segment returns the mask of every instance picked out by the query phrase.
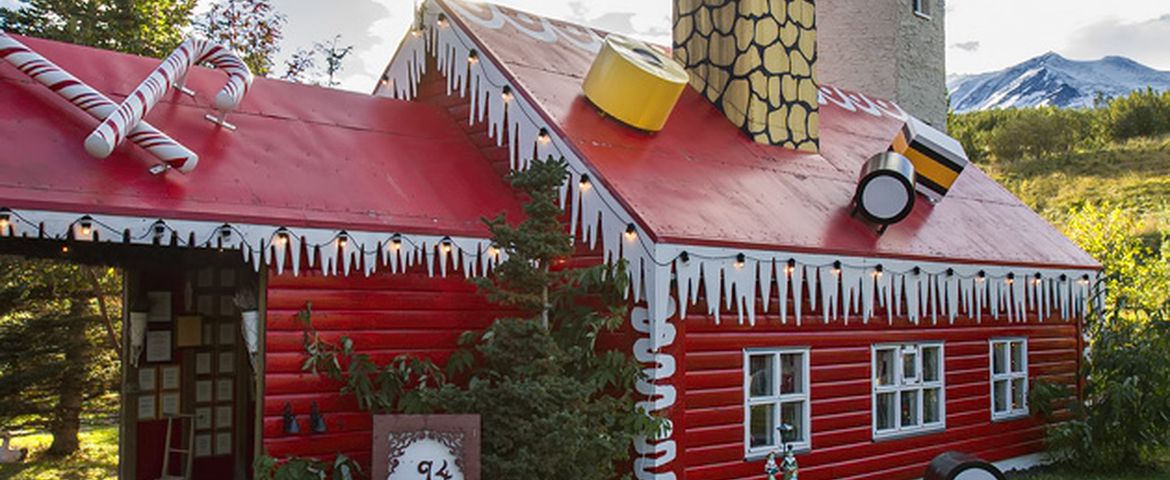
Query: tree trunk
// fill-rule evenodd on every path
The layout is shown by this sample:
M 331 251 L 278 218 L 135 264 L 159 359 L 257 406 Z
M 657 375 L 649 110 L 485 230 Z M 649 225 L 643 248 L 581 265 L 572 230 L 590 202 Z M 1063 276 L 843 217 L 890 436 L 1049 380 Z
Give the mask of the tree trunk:
M 86 336 L 85 300 L 75 298 L 71 302 L 68 332 L 68 341 L 65 354 L 66 366 L 62 374 L 58 390 L 58 404 L 53 416 L 49 430 L 53 438 L 52 444 L 46 453 L 55 456 L 67 456 L 79 450 L 80 417 L 84 393 L 84 385 L 89 361 L 88 356 L 89 343 Z

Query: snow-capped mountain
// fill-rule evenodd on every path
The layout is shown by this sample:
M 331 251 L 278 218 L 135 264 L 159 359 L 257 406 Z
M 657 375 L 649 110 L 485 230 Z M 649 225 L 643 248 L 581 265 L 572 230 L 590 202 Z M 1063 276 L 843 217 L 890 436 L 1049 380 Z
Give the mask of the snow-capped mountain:
M 956 75 L 948 78 L 948 87 L 951 97 L 951 106 L 958 113 L 980 110 L 1048 105 L 1073 108 L 1091 106 L 1098 93 L 1110 97 L 1125 95 L 1133 91 L 1150 87 L 1160 91 L 1170 89 L 1170 72 L 1158 71 L 1124 57 L 1112 56 L 1093 61 L 1081 61 L 1071 60 L 1051 52 L 999 71 L 970 75 Z

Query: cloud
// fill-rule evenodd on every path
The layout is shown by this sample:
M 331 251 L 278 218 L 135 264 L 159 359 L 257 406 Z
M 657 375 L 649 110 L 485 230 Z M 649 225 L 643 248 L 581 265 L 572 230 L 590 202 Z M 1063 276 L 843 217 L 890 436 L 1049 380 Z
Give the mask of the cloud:
M 671 30 L 665 27 L 670 26 L 670 20 L 666 19 L 664 23 L 654 22 L 650 25 L 640 28 L 639 25 L 646 15 L 633 12 L 609 12 L 596 16 L 592 15 L 591 9 L 585 2 L 573 1 L 568 4 L 572 13 L 568 16 L 567 20 L 602 30 L 621 34 L 642 39 L 651 42 L 670 45 L 671 37 Z
M 1170 69 L 1170 49 L 1166 49 L 1166 42 L 1170 37 L 1170 14 L 1165 14 L 1159 17 L 1142 21 L 1127 23 L 1114 19 L 1108 19 L 1086 26 L 1072 33 L 1066 54 L 1073 57 L 1093 59 L 1110 55 L 1126 56 L 1155 68 L 1166 70 Z
M 981 41 L 966 41 L 952 44 L 950 48 L 955 48 L 966 51 L 971 52 L 977 51 L 981 46 Z

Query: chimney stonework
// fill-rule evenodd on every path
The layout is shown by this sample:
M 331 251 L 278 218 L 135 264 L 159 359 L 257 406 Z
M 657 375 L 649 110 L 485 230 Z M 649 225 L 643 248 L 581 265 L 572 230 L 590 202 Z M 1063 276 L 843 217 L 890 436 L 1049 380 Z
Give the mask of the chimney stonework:
M 819 150 L 819 119 L 816 69 L 817 51 L 816 12 L 814 0 L 674 0 L 673 48 L 675 58 L 688 69 L 692 86 L 720 109 L 729 120 L 757 142 L 814 152 Z

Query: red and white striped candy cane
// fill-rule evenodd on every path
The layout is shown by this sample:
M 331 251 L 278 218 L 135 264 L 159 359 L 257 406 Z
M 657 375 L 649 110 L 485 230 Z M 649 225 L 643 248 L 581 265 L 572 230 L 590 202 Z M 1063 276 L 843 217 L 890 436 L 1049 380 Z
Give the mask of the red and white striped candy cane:
M 253 80 L 253 75 L 240 57 L 224 46 L 201 39 L 188 39 L 174 52 L 119 105 L 117 110 L 105 118 L 103 122 L 85 141 L 85 148 L 92 155 L 99 158 L 106 158 L 122 140 L 127 131 L 131 131 L 156 104 L 169 89 L 184 78 L 191 67 L 204 62 L 211 64 L 228 75 L 228 82 L 216 96 L 215 107 L 222 112 L 232 110 L 239 104 Z
M 0 57 L 39 83 L 46 87 L 99 121 L 104 119 L 117 110 L 118 105 L 103 95 L 5 33 L 0 30 Z M 198 161 L 196 154 L 145 122 L 140 122 L 130 132 L 127 138 L 158 158 L 168 166 L 186 172 L 194 168 Z

